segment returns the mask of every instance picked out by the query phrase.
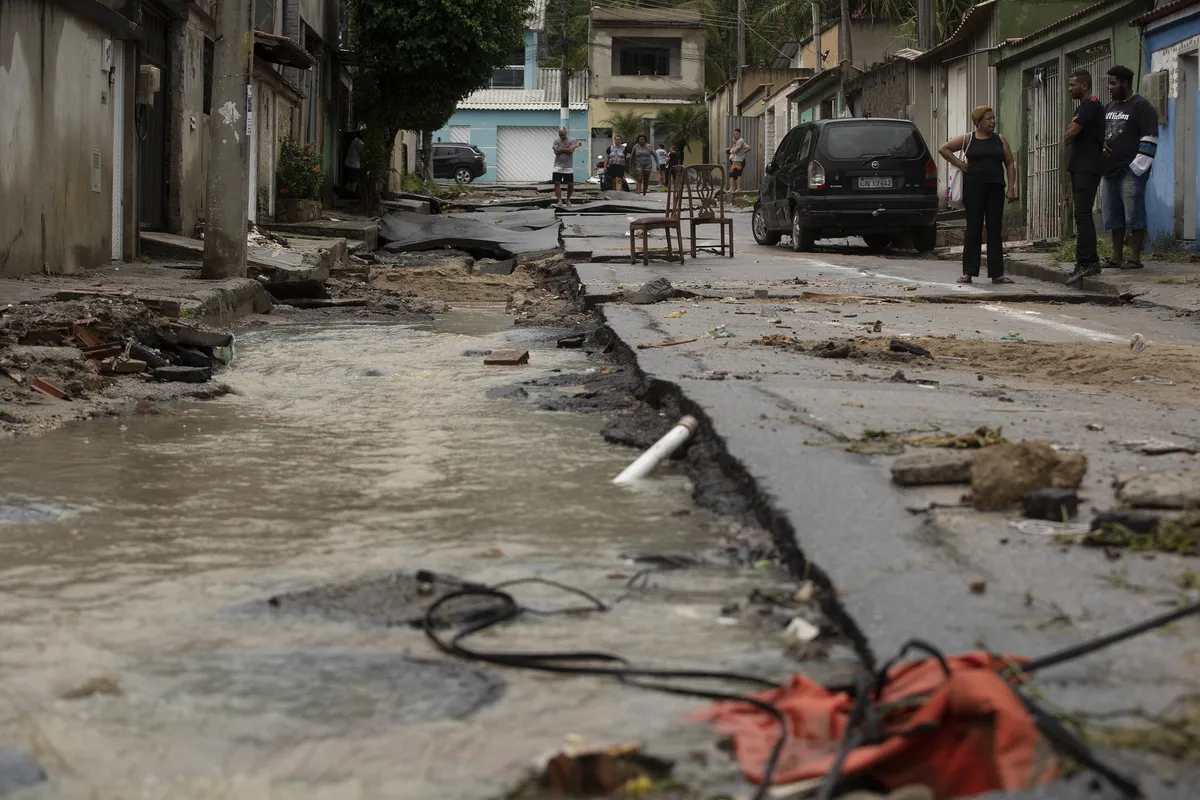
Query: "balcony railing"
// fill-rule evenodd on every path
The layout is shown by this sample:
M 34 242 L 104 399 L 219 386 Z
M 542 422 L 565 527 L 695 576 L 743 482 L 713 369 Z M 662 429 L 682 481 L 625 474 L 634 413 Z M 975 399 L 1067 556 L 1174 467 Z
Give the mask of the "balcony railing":
M 535 75 L 535 89 L 541 91 L 547 103 L 561 104 L 561 70 L 554 68 L 538 68 Z M 569 89 L 568 102 L 572 105 L 587 104 L 588 98 L 588 74 L 586 69 L 572 70 L 569 80 Z

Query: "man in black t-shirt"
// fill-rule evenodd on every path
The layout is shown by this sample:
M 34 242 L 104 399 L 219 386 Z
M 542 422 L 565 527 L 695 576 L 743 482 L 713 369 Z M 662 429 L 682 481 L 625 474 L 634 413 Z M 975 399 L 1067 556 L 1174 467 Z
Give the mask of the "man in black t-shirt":
M 1158 134 L 1158 117 L 1154 108 L 1146 99 L 1132 92 L 1133 73 L 1129 68 L 1118 65 L 1108 70 L 1108 81 L 1113 100 L 1105 108 L 1104 173 L 1102 184 L 1102 199 L 1105 229 L 1111 231 L 1114 254 L 1107 267 L 1139 270 L 1143 266 L 1140 259 L 1147 226 L 1145 207 L 1145 188 L 1156 151 Z M 1127 263 L 1123 258 L 1123 248 L 1127 229 L 1130 233 L 1131 256 Z
M 1065 142 L 1071 149 L 1067 168 L 1071 178 L 1076 232 L 1076 263 L 1074 271 L 1067 281 L 1067 285 L 1074 285 L 1087 276 L 1099 274 L 1100 269 L 1093 209 L 1103 167 L 1103 144 L 1105 129 L 1104 109 L 1092 92 L 1092 76 L 1086 69 L 1076 69 L 1070 76 L 1068 86 L 1071 97 L 1078 102 L 1073 118 L 1066 131 Z

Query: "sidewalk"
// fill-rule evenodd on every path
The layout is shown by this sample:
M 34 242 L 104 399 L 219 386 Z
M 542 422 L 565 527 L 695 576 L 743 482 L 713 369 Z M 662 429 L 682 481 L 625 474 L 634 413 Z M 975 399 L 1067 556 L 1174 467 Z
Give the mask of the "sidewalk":
M 1127 271 L 1105 270 L 1100 276 L 1087 278 L 1077 287 L 1084 292 L 1117 296 L 1131 294 L 1138 301 L 1184 312 L 1200 312 L 1200 263 L 1170 262 L 1148 259 L 1144 269 Z M 1006 270 L 1012 274 L 1034 278 L 1064 285 L 1073 268 L 1072 264 L 1054 262 L 1051 253 L 1025 251 L 1006 253 Z

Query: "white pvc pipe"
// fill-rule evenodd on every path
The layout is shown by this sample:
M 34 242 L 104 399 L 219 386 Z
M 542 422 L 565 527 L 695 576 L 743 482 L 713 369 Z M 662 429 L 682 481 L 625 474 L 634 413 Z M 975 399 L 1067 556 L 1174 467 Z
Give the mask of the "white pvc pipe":
M 660 463 L 673 453 L 697 431 L 698 423 L 693 416 L 684 416 L 672 429 L 640 456 L 613 480 L 613 484 L 627 484 L 645 477 Z

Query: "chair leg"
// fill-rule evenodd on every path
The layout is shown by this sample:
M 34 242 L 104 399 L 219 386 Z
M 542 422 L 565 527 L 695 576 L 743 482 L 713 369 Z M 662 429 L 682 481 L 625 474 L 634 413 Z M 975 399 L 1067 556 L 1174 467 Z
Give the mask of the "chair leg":
M 732 259 L 734 256 L 734 243 L 733 228 L 732 219 L 729 222 L 729 237 L 728 241 L 729 251 L 729 257 Z M 724 225 L 721 226 L 724 228 Z
M 636 241 L 635 232 L 631 225 L 629 232 L 630 246 L 630 264 L 636 264 Z
M 693 220 L 690 224 L 690 235 L 691 255 L 693 259 L 697 259 L 697 226 Z
M 664 228 L 664 232 L 666 240 L 667 250 L 667 262 L 673 261 L 672 256 L 673 253 L 671 235 L 671 229 L 668 227 Z
M 644 266 L 648 266 L 649 255 L 648 252 L 648 229 L 643 228 L 642 233 L 642 253 Z

